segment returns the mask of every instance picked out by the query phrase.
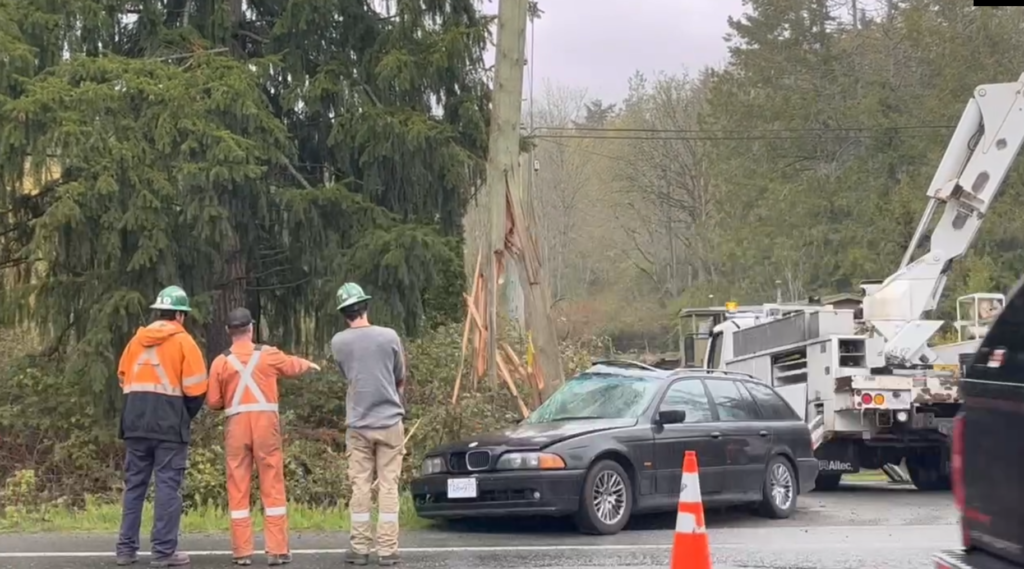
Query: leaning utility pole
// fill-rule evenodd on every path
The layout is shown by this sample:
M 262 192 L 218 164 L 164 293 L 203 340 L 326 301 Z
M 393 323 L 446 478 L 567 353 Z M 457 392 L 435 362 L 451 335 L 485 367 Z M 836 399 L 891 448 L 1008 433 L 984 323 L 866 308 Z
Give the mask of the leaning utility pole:
M 496 53 L 486 176 L 486 198 L 488 206 L 487 235 L 487 252 L 483 273 L 487 304 L 487 373 L 492 384 L 497 384 L 497 330 L 500 299 L 498 278 L 499 272 L 503 270 L 506 232 L 506 198 L 508 184 L 518 184 L 518 167 L 520 151 L 520 130 L 526 38 L 528 0 L 499 0 L 496 41 Z

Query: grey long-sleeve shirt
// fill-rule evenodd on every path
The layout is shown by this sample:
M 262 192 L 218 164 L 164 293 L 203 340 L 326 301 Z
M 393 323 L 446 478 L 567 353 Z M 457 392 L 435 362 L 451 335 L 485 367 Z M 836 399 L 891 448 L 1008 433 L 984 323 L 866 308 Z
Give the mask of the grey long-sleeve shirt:
M 398 381 L 404 378 L 405 373 L 401 340 L 393 329 L 373 325 L 365 327 L 349 328 L 336 334 L 331 341 L 332 354 L 341 372 L 348 382 L 346 402 L 346 428 L 385 428 L 393 426 L 403 419 L 405 412 L 397 386 Z

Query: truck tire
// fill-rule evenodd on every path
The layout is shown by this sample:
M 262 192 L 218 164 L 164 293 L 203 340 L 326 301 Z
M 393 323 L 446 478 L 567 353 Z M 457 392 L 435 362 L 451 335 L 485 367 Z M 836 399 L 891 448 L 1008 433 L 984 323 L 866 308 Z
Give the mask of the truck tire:
M 819 472 L 816 478 L 815 485 L 815 491 L 833 491 L 839 488 L 842 477 L 842 473 L 825 473 Z
M 912 482 L 917 489 L 923 491 L 943 491 L 950 490 L 951 486 L 950 476 L 944 471 L 942 462 L 943 454 L 937 450 L 927 450 L 907 457 L 906 464 Z

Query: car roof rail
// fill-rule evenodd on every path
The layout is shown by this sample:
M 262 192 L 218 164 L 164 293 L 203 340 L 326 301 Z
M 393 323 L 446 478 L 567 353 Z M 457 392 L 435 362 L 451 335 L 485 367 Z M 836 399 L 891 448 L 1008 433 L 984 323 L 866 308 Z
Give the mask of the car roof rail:
M 736 371 L 710 368 L 679 368 L 673 371 L 677 374 L 683 372 L 687 373 L 691 372 L 713 374 L 720 374 L 726 376 L 739 377 L 761 381 L 757 377 L 749 373 Z
M 598 359 L 590 361 L 592 366 L 596 366 L 603 365 L 613 367 L 624 367 L 654 371 L 665 371 L 664 369 L 658 368 L 644 363 L 631 360 L 621 359 Z

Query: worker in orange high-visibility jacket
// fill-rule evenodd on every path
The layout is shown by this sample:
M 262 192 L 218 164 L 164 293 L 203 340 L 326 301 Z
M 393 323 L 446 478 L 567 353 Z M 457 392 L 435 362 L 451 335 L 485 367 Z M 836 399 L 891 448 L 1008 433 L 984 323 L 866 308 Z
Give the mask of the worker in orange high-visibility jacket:
M 118 368 L 119 382 L 125 397 L 118 434 L 125 442 L 124 489 L 122 521 L 116 548 L 117 564 L 123 567 L 138 561 L 139 537 L 143 507 L 151 478 L 155 480 L 154 520 L 151 536 L 151 567 L 176 567 L 190 564 L 189 556 L 177 550 L 182 505 L 181 488 L 186 468 L 191 422 L 201 410 L 207 390 L 206 364 L 201 350 L 183 326 L 187 314 L 191 311 L 188 296 L 181 287 L 171 286 L 161 291 L 151 308 L 157 313 L 153 323 L 139 329 L 124 350 Z
M 253 343 L 253 320 L 247 308 L 237 308 L 228 314 L 227 327 L 233 342 L 231 348 L 215 358 L 211 366 L 207 406 L 214 410 L 224 409 L 227 419 L 225 434 L 225 448 L 233 559 L 234 565 L 250 565 L 253 552 L 253 536 L 250 509 L 250 485 L 254 460 L 258 471 L 261 500 L 264 510 L 265 544 L 269 565 L 281 565 L 291 561 L 288 539 L 287 514 L 282 443 L 278 411 L 279 397 L 277 379 L 281 376 L 292 377 L 300 375 L 311 369 L 320 370 L 319 366 L 305 359 L 287 355 L 277 348 Z

